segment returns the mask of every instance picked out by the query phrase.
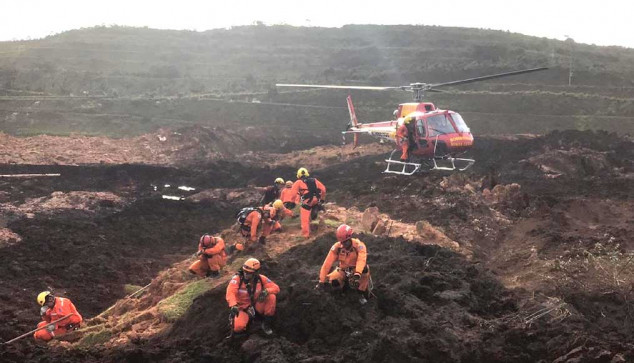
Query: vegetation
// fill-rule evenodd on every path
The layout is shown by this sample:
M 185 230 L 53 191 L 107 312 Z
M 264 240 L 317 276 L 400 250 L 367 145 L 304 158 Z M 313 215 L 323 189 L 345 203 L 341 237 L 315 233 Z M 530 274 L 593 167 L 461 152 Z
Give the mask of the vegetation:
M 398 85 L 421 81 L 433 83 L 538 66 L 550 66 L 548 71 L 462 86 L 447 93 L 427 95 L 441 107 L 464 112 L 471 127 L 479 133 L 541 132 L 559 128 L 604 128 L 610 130 L 624 125 L 633 133 L 634 49 L 585 45 L 500 31 L 430 26 L 351 25 L 340 28 L 300 28 L 283 25 L 270 26 L 254 25 L 200 32 L 161 30 L 115 26 L 79 29 L 32 41 L 0 42 L 0 130 L 17 135 L 50 134 L 67 135 L 73 133 L 119 137 L 151 132 L 160 127 L 177 127 L 194 124 L 239 127 L 265 125 L 272 134 L 283 136 L 290 123 L 301 133 L 332 141 L 346 122 L 345 91 L 310 91 L 276 90 L 275 82 L 312 83 L 344 83 Z M 377 120 L 390 118 L 395 105 L 410 99 L 401 92 L 352 92 L 360 119 Z M 574 73 L 572 85 L 568 86 L 569 66 L 572 53 Z M 280 106 L 280 103 L 318 106 Z
M 191 305 L 195 298 L 210 290 L 212 286 L 209 281 L 205 279 L 201 279 L 190 283 L 180 290 L 171 296 L 161 301 L 158 305 L 158 311 L 163 319 L 168 322 L 174 322 L 184 314 Z

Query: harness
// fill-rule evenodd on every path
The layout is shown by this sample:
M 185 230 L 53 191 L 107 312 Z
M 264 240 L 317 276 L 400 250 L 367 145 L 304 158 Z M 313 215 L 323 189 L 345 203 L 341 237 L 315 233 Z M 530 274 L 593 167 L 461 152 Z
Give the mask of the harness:
M 345 272 L 349 272 L 354 273 L 355 269 L 355 267 L 354 266 L 350 266 L 344 269 L 340 267 L 336 267 L 342 270 Z M 357 257 L 358 256 L 358 252 L 357 248 L 353 245 L 350 251 L 348 254 L 352 253 L 353 251 L 357 253 Z M 342 249 L 345 249 L 341 246 L 335 250 L 337 256 L 339 256 Z M 363 274 L 368 272 L 368 267 L 367 262 L 362 271 L 362 275 Z M 348 273 L 346 273 L 347 278 L 348 277 Z
M 245 286 L 249 295 L 251 306 L 255 307 L 255 292 L 257 287 L 258 281 L 261 285 L 263 290 L 264 288 L 264 284 L 263 286 L 262 280 L 259 274 L 255 273 L 254 280 L 252 286 L 251 286 L 250 282 L 245 282 Z M 238 288 L 242 285 L 245 280 L 244 275 L 241 271 L 238 275 L 240 279 L 239 283 Z
M 241 230 L 244 231 L 250 231 L 250 227 L 246 226 L 245 225 L 246 220 L 248 215 L 252 213 L 253 212 L 257 212 L 260 214 L 261 218 L 265 216 L 265 212 L 260 208 L 246 207 L 237 212 L 236 215 L 237 221 L 240 225 Z
M 301 201 L 307 200 L 311 200 L 314 196 L 321 200 L 321 190 L 317 188 L 316 182 L 315 178 L 310 177 L 308 178 L 304 178 L 304 180 L 303 180 L 307 187 L 307 193 L 303 194 L 301 198 L 303 200 Z

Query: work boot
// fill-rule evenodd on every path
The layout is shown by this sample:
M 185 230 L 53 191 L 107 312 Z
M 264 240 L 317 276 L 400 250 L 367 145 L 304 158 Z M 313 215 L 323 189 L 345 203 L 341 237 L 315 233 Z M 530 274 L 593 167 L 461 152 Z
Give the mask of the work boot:
M 271 325 L 271 323 L 272 317 L 265 316 L 263 321 L 261 325 L 262 331 L 267 335 L 271 335 L 273 332 Z
M 259 236 L 259 241 L 258 241 L 261 245 L 265 245 L 266 243 L 266 237 L 262 236 L 260 238 Z
M 215 278 L 219 277 L 220 274 L 219 271 L 213 271 L 211 270 L 206 273 L 206 277 L 211 278 Z

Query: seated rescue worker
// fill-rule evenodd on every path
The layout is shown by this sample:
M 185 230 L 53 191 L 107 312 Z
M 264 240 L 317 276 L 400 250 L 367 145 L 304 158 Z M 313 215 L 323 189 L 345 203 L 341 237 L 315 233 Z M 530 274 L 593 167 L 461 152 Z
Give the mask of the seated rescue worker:
M 290 210 L 294 209 L 299 202 L 300 202 L 300 198 L 298 193 L 293 193 L 292 188 L 294 182 L 290 181 L 286 181 L 285 188 L 282 189 L 281 193 L 280 198 L 286 208 Z
M 232 318 L 233 333 L 241 333 L 246 331 L 247 325 L 252 318 L 259 317 L 263 318 L 262 329 L 267 335 L 272 334 L 271 323 L 275 315 L 276 303 L 276 296 L 280 291 L 280 287 L 264 275 L 259 274 L 260 262 L 254 258 L 249 258 L 245 262 L 240 270 L 233 277 L 228 284 L 226 292 L 226 300 L 230 308 L 230 314 Z
M 281 189 L 284 185 L 284 180 L 278 177 L 275 180 L 273 185 L 265 188 L 261 188 L 262 191 L 264 191 L 264 195 L 260 201 L 260 205 L 263 205 L 271 203 L 280 198 Z
M 352 238 L 353 230 L 350 226 L 343 224 L 336 230 L 336 237 L 338 241 L 331 248 L 321 268 L 319 278 L 319 282 L 316 288 L 323 289 L 328 282 L 333 288 L 342 289 L 347 285 L 351 288 L 358 290 L 361 294 L 359 301 L 361 304 L 365 304 L 369 295 L 368 289 L 370 280 L 370 272 L 369 267 L 366 263 L 367 257 L 367 250 L 365 244 L 358 239 Z M 330 269 L 335 262 L 338 262 L 338 266 L 330 273 Z
M 45 326 L 49 323 L 53 322 L 68 316 L 68 317 L 34 333 L 34 338 L 37 340 L 47 342 L 56 337 L 79 328 L 82 321 L 82 317 L 77 311 L 74 305 L 68 298 L 56 297 L 49 291 L 44 291 L 37 295 L 37 303 L 41 306 L 40 313 L 42 320 L 37 327 L 41 328 Z
M 318 180 L 316 178 L 310 177 L 306 168 L 300 168 L 297 172 L 297 179 L 293 185 L 291 193 L 300 195 L 301 205 L 300 214 L 302 234 L 307 239 L 310 235 L 310 221 L 316 218 L 319 210 L 323 210 L 322 205 L 326 195 L 326 187 Z
M 205 233 L 199 240 L 198 251 L 195 255 L 198 259 L 189 268 L 190 272 L 201 277 L 218 277 L 220 269 L 226 265 L 227 256 L 225 250 L 225 243 L 223 239 L 219 237 L 215 237 Z

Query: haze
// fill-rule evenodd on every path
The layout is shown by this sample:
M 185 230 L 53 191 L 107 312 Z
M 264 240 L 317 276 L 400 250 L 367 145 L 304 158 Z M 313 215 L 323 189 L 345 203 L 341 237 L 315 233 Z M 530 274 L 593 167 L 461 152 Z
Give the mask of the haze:
M 339 27 L 346 24 L 411 24 L 468 27 L 496 29 L 555 39 L 573 38 L 576 42 L 600 45 L 615 45 L 634 48 L 634 27 L 630 18 L 634 10 L 634 3 L 614 0 L 602 1 L 599 7 L 596 2 L 567 0 L 555 1 L 512 2 L 501 0 L 472 1 L 466 0 L 425 1 L 396 0 L 381 2 L 326 0 L 309 4 L 286 0 L 260 1 L 241 0 L 220 2 L 195 0 L 169 1 L 125 1 L 121 0 L 99 1 L 62 0 L 58 1 L 37 0 L 33 1 L 11 0 L 3 2 L 0 18 L 0 40 L 14 40 L 39 38 L 73 29 L 103 25 L 118 25 L 167 29 L 185 29 L 202 31 L 210 29 L 252 24 L 258 21 L 268 24 L 284 24 L 303 26 Z

